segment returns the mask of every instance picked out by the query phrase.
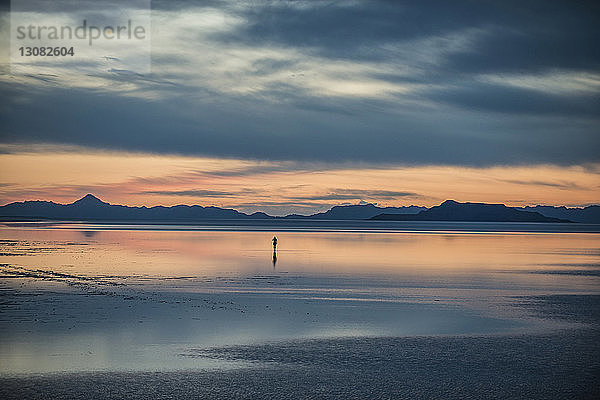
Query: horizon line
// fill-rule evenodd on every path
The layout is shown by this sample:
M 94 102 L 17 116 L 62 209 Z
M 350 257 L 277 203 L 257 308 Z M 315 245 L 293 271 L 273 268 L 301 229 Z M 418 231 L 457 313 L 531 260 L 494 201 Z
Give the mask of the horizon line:
M 362 204 L 339 204 L 331 206 L 325 211 L 321 211 L 310 214 L 302 214 L 294 213 L 278 216 L 271 215 L 264 211 L 256 211 L 252 213 L 247 213 L 234 208 L 224 207 L 215 205 L 185 204 L 178 204 L 170 206 L 161 205 L 161 204 L 150 206 L 143 205 L 141 206 L 135 206 L 123 204 L 116 204 L 104 201 L 92 193 L 88 193 L 70 203 L 60 203 L 49 200 L 28 200 L 16 201 L 0 205 L 1 208 L 15 203 L 38 202 L 47 202 L 66 206 L 71 205 L 90 196 L 103 203 L 113 206 L 120 206 L 134 208 L 146 208 L 148 209 L 156 207 L 172 208 L 178 206 L 210 208 L 216 208 L 224 210 L 233 210 L 239 213 L 247 215 L 262 214 L 275 218 L 280 218 L 295 215 L 308 217 L 329 211 L 335 207 L 362 206 L 366 206 L 371 205 L 380 208 L 404 208 L 417 207 L 426 209 L 430 209 L 437 206 L 426 207 L 426 206 L 413 204 L 406 206 L 381 206 L 376 203 L 364 202 L 361 199 Z M 540 204 L 520 206 L 509 206 L 504 203 L 496 203 L 464 201 L 460 201 L 448 198 L 437 205 L 438 206 L 448 201 L 453 201 L 464 204 L 489 204 L 487 205 L 498 204 L 511 208 L 542 207 L 548 207 L 572 209 L 583 209 L 587 207 L 600 206 L 600 203 L 584 205 L 573 206 Z

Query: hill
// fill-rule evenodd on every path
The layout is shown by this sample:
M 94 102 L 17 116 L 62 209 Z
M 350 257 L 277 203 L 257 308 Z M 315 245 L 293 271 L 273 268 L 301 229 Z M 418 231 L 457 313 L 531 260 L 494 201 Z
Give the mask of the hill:
M 132 207 L 120 205 L 113 205 L 102 201 L 90 193 L 82 198 L 70 204 L 62 204 L 46 201 L 29 201 L 12 203 L 0 207 L 0 217 L 39 219 L 79 220 L 118 221 L 160 221 L 185 222 L 212 219 L 236 219 L 273 218 L 263 213 L 257 213 L 250 215 L 239 212 L 235 210 L 216 207 L 210 207 L 179 205 L 168 207 L 162 206 L 148 207 Z
M 413 215 L 381 214 L 371 218 L 373 220 L 412 221 L 451 221 L 474 222 L 572 222 L 567 220 L 545 216 L 537 212 L 525 211 L 519 210 L 500 204 L 472 203 L 461 203 L 451 200 L 447 200 L 441 204 Z
M 583 208 L 574 208 L 543 206 L 513 208 L 500 204 L 472 203 L 460 203 L 449 199 L 438 206 L 430 208 L 416 206 L 398 207 L 379 207 L 372 204 L 336 206 L 327 211 L 310 215 L 298 215 L 294 214 L 283 217 L 274 217 L 262 212 L 247 214 L 236 210 L 211 206 L 187 205 L 143 207 L 135 207 L 109 204 L 90 194 L 82 198 L 70 204 L 61 204 L 48 201 L 28 201 L 11 203 L 0 207 L 0 218 L 13 220 L 34 219 L 106 221 L 174 222 L 181 223 L 208 220 L 233 220 L 238 219 L 249 220 L 268 219 L 277 220 L 294 219 L 317 220 L 370 220 L 410 221 L 523 222 L 567 222 L 600 223 L 600 206 L 596 205 Z
M 426 210 L 426 207 L 413 206 L 401 207 L 379 207 L 372 204 L 366 204 L 364 205 L 357 205 L 335 206 L 327 211 L 306 216 L 294 214 L 283 217 L 287 219 L 310 219 L 333 220 L 362 220 L 369 219 L 375 216 L 383 213 L 396 214 L 415 214 L 423 210 Z
M 593 205 L 582 208 L 576 208 L 545 206 L 536 205 L 538 206 L 532 206 L 516 208 L 520 210 L 537 212 L 545 216 L 569 220 L 575 222 L 585 223 L 600 224 L 600 205 Z

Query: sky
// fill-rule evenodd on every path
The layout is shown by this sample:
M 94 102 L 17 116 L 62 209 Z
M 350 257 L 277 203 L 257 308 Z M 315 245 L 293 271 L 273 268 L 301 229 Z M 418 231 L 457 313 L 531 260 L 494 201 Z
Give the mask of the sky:
M 151 1 L 151 71 L 134 71 L 98 46 L 93 48 L 100 63 L 10 65 L 10 15 L 5 1 L 0 20 L 2 59 L 0 65 L 0 203 L 37 199 L 70 202 L 90 192 L 111 203 L 134 205 L 202 204 L 229 207 L 248 212 L 260 210 L 276 215 L 322 211 L 339 204 L 373 203 L 386 206 L 435 205 L 446 199 L 503 203 L 514 206 L 540 204 L 578 206 L 600 203 L 600 7 L 593 2 L 551 1 L 382 1 L 378 2 L 344 1 Z M 108 9 L 127 6 L 95 1 Z

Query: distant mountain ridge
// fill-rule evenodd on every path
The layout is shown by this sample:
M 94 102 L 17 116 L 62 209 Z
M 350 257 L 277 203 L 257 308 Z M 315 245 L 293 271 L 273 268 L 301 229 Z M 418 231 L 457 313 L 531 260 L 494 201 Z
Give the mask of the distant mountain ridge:
M 193 222 L 205 220 L 266 219 L 274 220 L 289 219 L 330 220 L 351 220 L 442 221 L 533 222 L 565 222 L 600 223 L 600 206 L 596 205 L 580 208 L 542 206 L 513 208 L 500 204 L 472 203 L 460 203 L 449 199 L 438 206 L 429 208 L 417 206 L 395 207 L 379 207 L 373 204 L 336 206 L 327 211 L 309 215 L 300 215 L 294 214 L 281 217 L 274 217 L 262 212 L 247 214 L 236 210 L 211 206 L 187 205 L 143 207 L 135 207 L 109 204 L 90 194 L 70 204 L 61 204 L 48 201 L 28 201 L 11 203 L 0 207 L 0 219 L 43 219 L 68 220 L 154 222 Z
M 61 204 L 45 201 L 29 201 L 13 203 L 0 207 L 0 216 L 7 217 L 77 220 L 94 220 L 109 221 L 113 220 L 134 221 L 194 221 L 210 219 L 240 219 L 263 218 L 267 215 L 263 213 L 255 213 L 250 215 L 233 210 L 210 206 L 209 207 L 180 205 L 168 207 L 163 206 L 145 207 L 134 207 L 119 205 L 112 205 L 102 201 L 90 193 L 82 198 L 70 204 Z
M 338 220 L 348 220 L 361 219 L 359 220 L 369 219 L 375 216 L 383 213 L 398 214 L 415 214 L 428 208 L 417 206 L 395 207 L 379 207 L 372 204 L 366 204 L 364 205 L 357 205 L 335 206 L 327 211 L 306 216 L 304 215 L 293 214 L 283 217 L 287 219 L 315 219 Z
M 563 207 L 545 206 L 538 205 L 536 206 L 531 206 L 516 208 L 517 209 L 525 211 L 532 211 L 537 212 L 545 216 L 550 217 L 559 218 L 581 223 L 587 223 L 600 224 L 600 205 L 593 205 L 582 208 L 570 208 L 562 206 Z
M 462 203 L 452 200 L 446 200 L 441 204 L 420 212 L 413 215 L 383 214 L 370 218 L 374 220 L 413 221 L 450 221 L 473 222 L 538 222 L 569 223 L 569 220 L 545 216 L 537 212 L 519 210 L 500 204 L 474 203 Z

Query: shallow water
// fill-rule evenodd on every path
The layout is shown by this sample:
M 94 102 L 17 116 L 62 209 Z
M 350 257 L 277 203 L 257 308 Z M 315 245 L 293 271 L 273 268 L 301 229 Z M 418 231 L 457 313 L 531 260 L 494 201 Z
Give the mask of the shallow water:
M 597 399 L 600 392 L 598 382 L 600 344 L 597 340 L 597 332 L 575 331 L 560 335 L 501 337 L 436 337 L 324 339 L 219 349 L 212 352 L 215 357 L 255 360 L 261 367 L 224 370 L 194 370 L 151 372 L 92 372 L 0 377 L 0 394 L 6 399 L 95 399 L 112 398 L 145 399 L 152 398 L 205 399 L 478 399 Z
M 379 278 L 393 285 L 406 286 L 407 282 L 439 282 L 443 287 L 454 281 L 459 285 L 506 288 L 515 285 L 534 290 L 553 290 L 558 288 L 577 291 L 597 289 L 597 282 L 580 276 L 594 276 L 600 269 L 600 233 L 571 233 L 435 231 L 427 232 L 335 231 L 240 231 L 229 227 L 225 230 L 198 230 L 193 226 L 187 230 L 175 225 L 171 231 L 166 225 L 149 231 L 146 226 L 59 224 L 40 229 L 6 227 L 0 230 L 0 261 L 6 264 L 45 269 L 85 277 L 113 279 L 152 279 L 163 278 L 219 280 L 223 278 L 241 279 L 264 275 L 310 277 L 358 278 L 366 289 Z M 279 243 L 274 261 L 270 240 L 273 235 L 278 235 Z M 561 279 L 539 276 L 545 274 L 564 275 Z
M 3 374 L 72 371 L 165 371 L 185 369 L 239 368 L 257 360 L 217 358 L 205 352 L 199 357 L 188 356 L 198 350 L 299 340 L 380 337 L 536 335 L 578 329 L 597 322 L 573 317 L 577 307 L 560 317 L 532 310 L 530 305 L 549 296 L 564 295 L 572 299 L 600 294 L 600 234 L 588 232 L 501 231 L 482 231 L 481 226 L 460 225 L 461 230 L 400 230 L 339 227 L 295 229 L 283 224 L 278 230 L 172 226 L 94 225 L 70 223 L 9 225 L 0 230 L 0 286 L 2 297 L 0 312 L 0 370 Z M 275 261 L 270 240 L 276 234 L 279 241 Z

